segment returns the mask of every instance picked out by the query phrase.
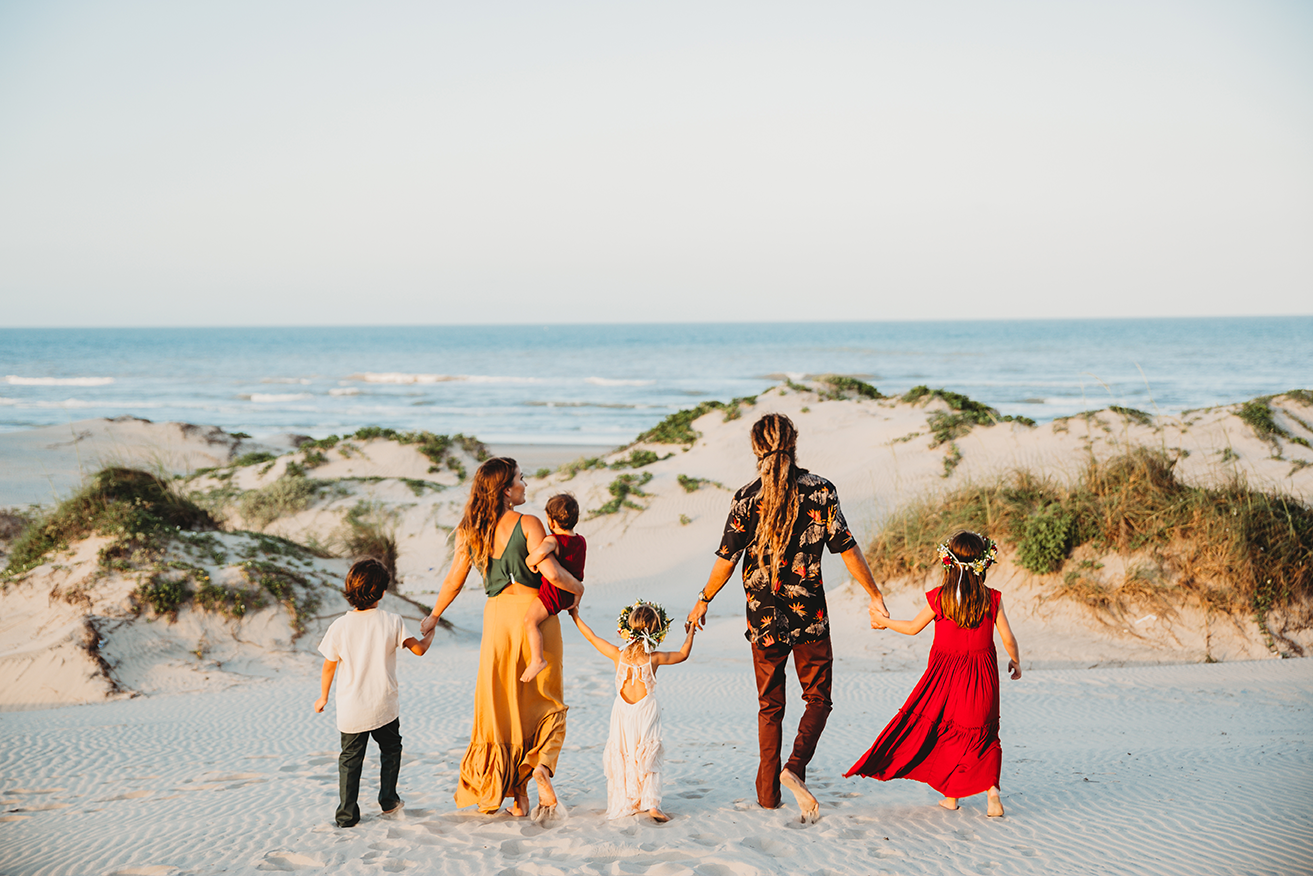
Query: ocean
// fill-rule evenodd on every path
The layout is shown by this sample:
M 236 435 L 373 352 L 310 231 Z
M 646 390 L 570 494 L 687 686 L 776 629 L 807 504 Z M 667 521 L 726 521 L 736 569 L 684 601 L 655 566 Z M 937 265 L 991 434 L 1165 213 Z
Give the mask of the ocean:
M 1266 318 L 706 324 L 121 329 L 0 329 L 0 431 L 20 430 L 90 418 L 127 416 L 213 425 L 259 437 L 288 432 L 320 437 L 372 425 L 474 435 L 487 442 L 620 446 L 674 411 L 707 400 L 751 396 L 784 380 L 833 373 L 856 376 L 892 396 L 919 384 L 959 391 L 1000 411 L 1042 421 L 1114 404 L 1165 414 L 1313 386 L 1313 316 Z

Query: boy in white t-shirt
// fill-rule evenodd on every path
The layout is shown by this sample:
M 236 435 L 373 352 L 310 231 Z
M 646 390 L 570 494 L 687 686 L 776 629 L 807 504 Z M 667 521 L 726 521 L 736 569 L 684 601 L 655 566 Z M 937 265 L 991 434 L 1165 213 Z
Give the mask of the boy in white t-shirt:
M 398 810 L 403 804 L 396 791 L 402 750 L 399 728 L 399 705 L 396 672 L 396 650 L 404 647 L 420 657 L 426 653 L 433 639 L 433 630 L 421 640 L 406 636 L 402 617 L 376 608 L 391 579 L 385 565 L 373 558 L 356 561 L 347 574 L 344 593 L 354 609 L 331 623 L 318 649 L 325 657 L 320 698 L 315 702 L 315 712 L 323 712 L 335 676 L 338 680 L 336 704 L 342 751 L 339 761 L 340 802 L 335 819 L 338 827 L 352 827 L 361 819 L 357 799 L 366 746 L 371 734 L 380 749 L 381 771 L 379 803 L 385 814 Z

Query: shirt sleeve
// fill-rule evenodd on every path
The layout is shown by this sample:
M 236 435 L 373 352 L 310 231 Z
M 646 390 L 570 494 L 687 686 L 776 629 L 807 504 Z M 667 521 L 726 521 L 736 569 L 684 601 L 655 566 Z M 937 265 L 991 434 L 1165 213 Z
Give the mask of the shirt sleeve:
M 404 642 L 409 637 L 406 630 L 404 620 L 399 616 L 394 615 L 396 630 L 395 642 L 396 648 L 400 649 L 404 647 Z
M 737 565 L 750 540 L 749 530 L 751 523 L 750 515 L 752 496 L 739 497 L 736 496 L 726 521 L 720 546 L 715 555 L 728 561 L 733 565 Z
M 826 515 L 827 523 L 826 544 L 830 553 L 842 553 L 856 546 L 856 542 L 848 527 L 840 506 L 837 491 L 832 488 L 828 492 Z
M 337 623 L 330 625 L 323 638 L 319 646 L 319 652 L 328 660 L 332 662 L 338 662 L 341 658 L 337 640 Z

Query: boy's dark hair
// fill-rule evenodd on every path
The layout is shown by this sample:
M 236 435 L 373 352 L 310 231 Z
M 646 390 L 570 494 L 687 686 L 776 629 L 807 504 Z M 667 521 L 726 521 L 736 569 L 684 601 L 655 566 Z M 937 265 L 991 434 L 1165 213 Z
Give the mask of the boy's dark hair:
M 550 521 L 556 523 L 560 528 L 572 530 L 577 523 L 579 515 L 579 504 L 573 495 L 569 493 L 561 493 L 551 497 L 546 504 L 545 510 Z
M 361 610 L 369 608 L 378 602 L 389 586 L 390 576 L 386 567 L 377 559 L 371 557 L 356 561 L 347 573 L 344 590 L 347 601 L 355 608 Z

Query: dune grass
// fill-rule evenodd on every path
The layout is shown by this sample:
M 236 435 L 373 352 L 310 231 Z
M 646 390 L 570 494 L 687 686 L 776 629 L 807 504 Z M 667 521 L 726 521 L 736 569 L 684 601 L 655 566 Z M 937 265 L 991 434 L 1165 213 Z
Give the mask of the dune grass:
M 1278 438 L 1307 447 L 1311 447 L 1309 440 L 1301 436 L 1294 435 L 1276 421 L 1271 402 L 1275 396 L 1262 396 L 1244 403 L 1235 414 L 1250 427 L 1258 437 L 1271 445 L 1275 451 L 1279 451 Z M 1284 394 L 1307 404 L 1309 395 L 1308 391 L 1296 390 Z
M 729 403 L 712 400 L 702 402 L 693 408 L 681 410 L 666 417 L 655 426 L 641 434 L 635 439 L 635 443 L 650 443 L 692 445 L 700 435 L 692 427 L 692 423 L 701 417 L 714 411 L 724 411 L 724 420 L 729 421 L 737 419 L 742 416 L 742 407 L 755 405 L 757 396 L 733 398 Z
M 217 524 L 208 512 L 173 490 L 167 482 L 147 472 L 113 465 L 93 475 L 84 487 L 49 513 L 32 521 L 12 544 L 5 575 L 10 577 L 21 574 L 40 564 L 52 552 L 65 549 L 74 541 L 96 534 L 112 535 L 115 539 L 101 551 L 102 562 L 109 563 L 116 559 L 156 549 L 159 543 L 180 530 L 214 530 Z
M 426 431 L 400 431 L 370 424 L 347 436 L 329 435 L 322 439 L 314 439 L 300 443 L 298 450 L 303 453 L 302 468 L 309 469 L 325 464 L 328 460 L 322 451 L 338 448 L 340 453 L 349 456 L 354 446 L 348 441 L 390 440 L 406 446 L 414 445 L 419 452 L 431 461 L 429 473 L 436 473 L 445 468 L 455 473 L 462 482 L 467 475 L 465 465 L 453 451 L 458 447 L 481 462 L 491 457 L 490 450 L 475 437 L 457 433 L 452 435 L 438 434 Z
M 825 399 L 834 400 L 854 397 L 875 400 L 886 398 L 876 387 L 857 378 L 836 374 L 825 374 L 815 380 L 822 388 L 817 390 L 818 394 Z
M 1174 593 L 1208 607 L 1251 612 L 1262 626 L 1268 610 L 1278 606 L 1296 609 L 1299 624 L 1310 625 L 1309 605 L 1313 592 L 1313 509 L 1288 496 L 1249 488 L 1240 477 L 1218 488 L 1189 486 L 1176 479 L 1173 460 L 1160 451 L 1140 448 L 1103 462 L 1091 460 L 1076 483 L 1066 487 L 1022 469 L 988 484 L 972 485 L 912 504 L 895 513 L 866 550 L 877 579 L 927 573 L 939 563 L 934 547 L 955 529 L 968 528 L 992 537 L 1014 551 L 1018 565 L 1040 575 L 1069 569 L 1083 574 L 1068 577 L 1063 584 L 1090 587 L 1092 576 L 1072 566 L 1071 553 L 1077 546 L 1090 545 L 1094 551 L 1129 555 L 1147 552 L 1160 559 L 1160 568 L 1175 581 Z M 1086 593 L 1087 601 L 1103 600 L 1107 594 Z M 1080 597 L 1079 586 L 1057 594 Z
M 640 475 L 634 474 L 627 474 L 621 475 L 614 479 L 607 489 L 613 498 L 591 513 L 590 518 L 617 513 L 623 508 L 627 508 L 635 510 L 644 510 L 644 506 L 631 501 L 629 497 L 646 497 L 651 495 L 642 491 L 641 487 L 647 484 L 653 477 L 651 473 L 646 472 Z
M 342 542 L 348 557 L 354 559 L 371 557 L 380 561 L 387 569 L 391 577 L 395 582 L 398 551 L 396 537 L 396 513 L 380 503 L 361 500 L 347 512 L 344 518 L 346 529 Z

